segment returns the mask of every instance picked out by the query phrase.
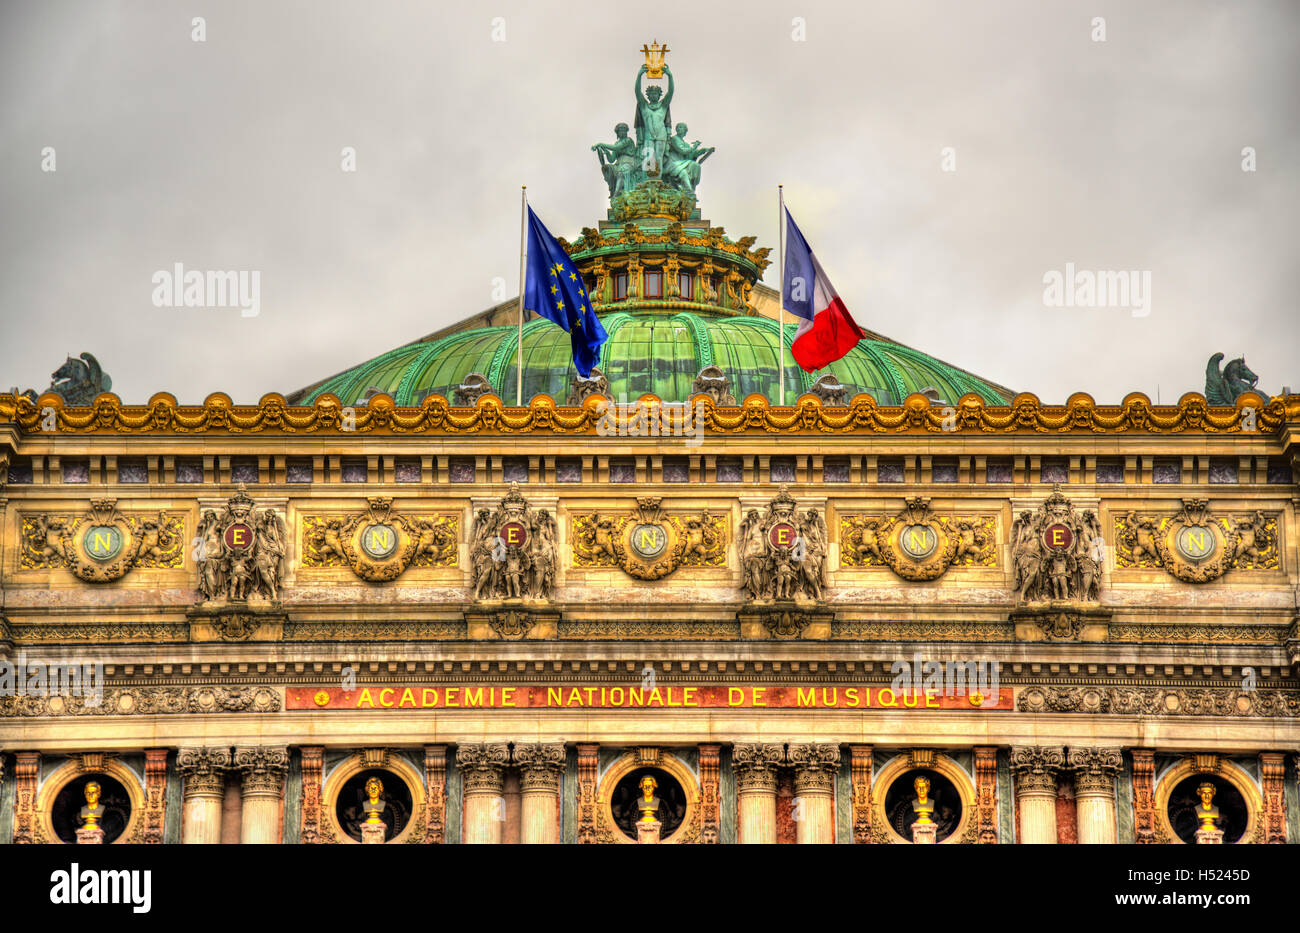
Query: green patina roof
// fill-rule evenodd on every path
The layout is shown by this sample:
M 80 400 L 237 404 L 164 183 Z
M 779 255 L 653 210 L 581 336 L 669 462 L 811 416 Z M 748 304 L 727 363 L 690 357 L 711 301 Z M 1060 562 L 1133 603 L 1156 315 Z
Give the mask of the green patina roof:
M 600 367 L 608 379 L 614 399 L 631 401 L 649 392 L 667 401 L 687 401 L 697 372 L 705 366 L 716 365 L 732 380 L 732 390 L 738 400 L 756 392 L 774 401 L 778 398 L 777 322 L 763 316 L 715 316 L 684 312 L 674 314 L 614 312 L 600 315 L 609 338 L 602 348 Z M 332 393 L 346 404 L 356 403 L 375 387 L 391 396 L 398 405 L 417 405 L 431 392 L 452 399 L 453 390 L 471 372 L 483 372 L 505 402 L 512 403 L 516 393 L 517 327 L 491 326 L 461 331 L 438 339 L 407 344 L 294 394 L 293 400 L 309 403 L 323 393 Z M 934 386 L 946 402 L 972 391 L 992 405 L 1011 401 L 1007 391 L 916 350 L 887 340 L 867 339 L 826 370 L 807 374 L 794 363 L 788 349 L 797 325 L 786 324 L 786 402 L 792 402 L 825 372 L 830 372 L 854 394 L 866 391 L 881 404 L 899 404 L 909 394 Z M 574 375 L 569 334 L 545 319 L 535 319 L 524 324 L 524 401 L 544 393 L 563 403 Z

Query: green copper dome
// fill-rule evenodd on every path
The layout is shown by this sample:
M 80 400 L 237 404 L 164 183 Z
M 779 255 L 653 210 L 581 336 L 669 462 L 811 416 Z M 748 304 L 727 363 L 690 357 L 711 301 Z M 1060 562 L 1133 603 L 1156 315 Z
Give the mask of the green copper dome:
M 713 316 L 684 311 L 675 314 L 622 312 L 600 315 L 610 339 L 603 345 L 600 365 L 615 399 L 631 401 L 649 392 L 669 402 L 689 399 L 696 374 L 705 366 L 716 365 L 730 378 L 737 401 L 758 392 L 774 402 L 778 399 L 777 322 L 762 316 Z M 400 347 L 299 392 L 290 401 L 308 403 L 326 392 L 351 405 L 378 390 L 390 395 L 398 405 L 417 405 L 430 393 L 452 398 L 453 390 L 471 372 L 483 373 L 503 400 L 513 404 L 516 392 L 517 327 L 490 325 Z M 865 339 L 843 359 L 816 373 L 803 373 L 788 353 L 797 325 L 787 322 L 785 336 L 787 404 L 805 392 L 820 375 L 829 371 L 854 394 L 866 391 L 881 404 L 899 404 L 909 394 L 933 387 L 941 400 L 950 402 L 971 391 L 991 405 L 1010 402 L 1008 391 L 908 347 L 882 339 Z M 569 334 L 545 319 L 535 319 L 524 324 L 524 401 L 544 393 L 564 403 L 574 376 Z

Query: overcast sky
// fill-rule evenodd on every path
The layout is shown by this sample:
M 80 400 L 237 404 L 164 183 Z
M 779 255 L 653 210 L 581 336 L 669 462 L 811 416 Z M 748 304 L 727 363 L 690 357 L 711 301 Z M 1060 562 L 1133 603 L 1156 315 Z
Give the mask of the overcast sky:
M 288 392 L 492 305 L 494 277 L 517 295 L 520 184 L 551 231 L 571 238 L 603 215 L 608 195 L 590 147 L 634 116 L 632 87 L 643 42 L 666 40 L 677 84 L 672 116 L 716 152 L 703 167 L 700 208 L 715 225 L 776 245 L 776 183 L 851 312 L 863 325 L 991 379 L 1057 403 L 1078 390 L 1110 403 L 1137 389 L 1168 402 L 1203 385 L 1204 362 L 1214 350 L 1245 356 L 1266 391 L 1300 387 L 1298 302 L 1300 5 L 1292 2 L 934 2 L 558 3 L 214 2 L 6 2 L 0 13 L 1 385 L 42 390 L 67 353 L 95 352 L 126 402 L 166 390 L 191 403 L 218 389 L 247 402 L 269 391 Z M 261 311 L 154 307 L 154 272 L 185 269 L 258 271 Z M 1150 272 L 1150 311 L 1045 306 L 1045 274 L 1083 269 Z M 355 147 L 356 172 L 342 171 L 342 148 Z M 206 42 L 192 41 L 194 16 L 205 18 Z M 1243 147 L 1255 150 L 1256 171 L 1242 171 Z M 1094 17 L 1104 17 L 1105 42 L 1094 41 Z M 41 170 L 46 147 L 54 149 L 55 172 Z M 494 17 L 504 18 L 505 41 L 494 41 Z M 956 171 L 944 171 L 944 149 L 951 146 Z

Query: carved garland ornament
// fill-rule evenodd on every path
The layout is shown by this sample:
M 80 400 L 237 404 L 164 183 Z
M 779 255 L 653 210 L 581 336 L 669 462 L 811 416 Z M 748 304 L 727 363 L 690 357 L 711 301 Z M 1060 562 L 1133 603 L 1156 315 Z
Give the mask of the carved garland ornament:
M 458 558 L 459 517 L 452 514 L 413 516 L 394 514 L 391 497 L 369 497 L 367 511 L 349 516 L 308 516 L 303 519 L 303 567 L 309 568 L 347 565 L 360 578 L 373 582 L 386 582 L 397 578 L 409 567 L 455 567 Z
M 940 517 L 933 514 L 926 497 L 908 497 L 903 510 L 893 517 L 864 515 L 842 516 L 840 522 L 840 566 L 855 567 L 887 565 L 900 577 L 913 581 L 933 580 L 943 575 L 952 566 L 996 567 L 996 519 L 991 516 L 965 517 Z
M 78 517 L 52 514 L 26 514 L 21 518 L 19 568 L 26 569 L 67 568 L 81 580 L 94 584 L 118 580 L 135 567 L 174 569 L 183 566 L 184 521 L 181 516 L 160 511 L 154 515 L 124 515 L 116 509 L 116 499 L 92 499 L 90 511 Z
M 138 715 L 236 713 L 267 713 L 281 711 L 280 692 L 268 686 L 203 686 L 199 687 L 150 687 L 105 689 L 102 701 L 96 705 L 87 704 L 87 696 L 0 696 L 0 718 L 97 715 Z
M 635 579 L 652 580 L 666 577 L 681 567 L 726 567 L 727 521 L 725 515 L 712 515 L 706 510 L 701 514 L 665 515 L 659 497 L 637 498 L 637 508 L 630 515 L 612 516 L 595 513 L 574 516 L 572 520 L 573 561 L 575 567 L 618 567 Z
M 1246 690 L 1227 688 L 1191 688 L 1060 686 L 1032 686 L 1023 690 L 1016 699 L 1017 709 L 1024 712 L 1058 712 L 1103 713 L 1126 715 L 1176 715 L 1287 718 L 1300 717 L 1300 692 L 1279 690 Z
M 1176 406 L 1156 406 L 1142 393 L 1131 393 L 1118 405 L 1099 405 L 1085 393 L 1075 393 L 1062 405 L 1044 405 L 1036 396 L 1022 392 L 1007 406 L 988 406 L 973 392 L 956 401 L 956 426 L 925 396 L 914 392 L 899 406 L 880 406 L 869 395 L 859 394 L 846 407 L 825 408 L 815 396 L 803 395 L 794 406 L 775 406 L 760 396 L 749 396 L 739 408 L 719 409 L 705 401 L 703 425 L 711 433 L 832 433 L 836 434 L 969 433 L 1237 433 L 1242 430 L 1245 409 L 1250 409 L 1258 433 L 1270 436 L 1300 417 L 1300 394 L 1266 399 L 1253 391 L 1239 396 L 1234 407 L 1210 406 L 1199 392 L 1185 394 Z M 429 395 L 419 407 L 396 406 L 389 396 L 379 393 L 363 406 L 352 406 L 354 418 L 344 419 L 344 403 L 331 394 L 321 395 L 311 406 L 289 406 L 281 394 L 267 394 L 255 405 L 237 405 L 224 393 L 209 395 L 202 405 L 181 406 L 170 393 L 155 394 L 146 405 L 125 405 L 112 393 L 101 394 L 88 406 L 69 407 L 59 396 L 47 393 L 36 400 L 0 393 L 0 423 L 15 422 L 25 433 L 41 433 L 42 408 L 53 408 L 57 433 L 327 433 L 382 433 L 522 433 L 597 434 L 602 415 L 598 405 L 576 409 L 560 406 L 550 396 L 537 395 L 527 407 L 505 407 L 498 399 L 486 397 L 476 409 L 456 409 L 441 395 Z
M 1186 582 L 1200 583 L 1215 580 L 1231 569 L 1256 570 L 1280 570 L 1277 514 L 1266 514 L 1258 510 L 1249 515 L 1215 516 L 1204 498 L 1183 499 L 1183 509 L 1173 516 L 1158 516 L 1131 511 L 1115 519 L 1116 567 L 1149 568 L 1162 567 L 1175 577 Z

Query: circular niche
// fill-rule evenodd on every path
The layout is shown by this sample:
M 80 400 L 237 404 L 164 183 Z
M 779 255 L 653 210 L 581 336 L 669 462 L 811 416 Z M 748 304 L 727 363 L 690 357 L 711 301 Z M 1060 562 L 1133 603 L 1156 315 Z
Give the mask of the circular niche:
M 1203 783 L 1208 782 L 1216 788 L 1211 804 L 1219 808 L 1220 818 L 1216 826 L 1224 833 L 1223 844 L 1232 844 L 1241 840 L 1249 821 L 1249 810 L 1246 800 L 1234 784 L 1216 775 L 1194 774 L 1178 782 L 1170 793 L 1166 811 L 1172 829 L 1183 843 L 1196 844 L 1196 833 L 1200 825 L 1195 811 L 1200 802 L 1196 789 Z
M 387 825 L 385 842 L 391 841 L 405 829 L 412 813 L 413 803 L 411 792 L 404 780 L 392 771 L 380 769 L 365 769 L 351 776 L 339 791 L 335 804 L 335 816 L 342 831 L 356 842 L 361 842 L 361 824 L 367 819 L 362 805 L 368 798 L 364 787 L 371 777 L 378 777 L 383 788 L 379 798 L 388 805 L 380 817 Z
M 641 815 L 636 802 L 642 795 L 639 784 L 646 775 L 653 777 L 658 784 L 653 794 L 663 802 L 659 812 L 662 823 L 660 838 L 667 839 L 681 826 L 687 811 L 687 795 L 680 782 L 670 773 L 660 768 L 649 767 L 635 769 L 616 783 L 610 801 L 611 811 L 616 826 L 629 838 L 634 841 L 638 839 L 635 824 Z
M 76 830 L 82 825 L 79 815 L 81 808 L 86 805 L 85 788 L 91 782 L 97 782 L 101 789 L 100 804 L 105 811 L 100 821 L 100 827 L 104 832 L 103 844 L 111 844 L 121 836 L 129 823 L 131 812 L 130 797 L 126 789 L 116 778 L 103 774 L 84 774 L 70 781 L 57 793 L 50 811 L 51 824 L 60 841 L 70 844 L 77 844 Z
M 888 822 L 893 831 L 907 841 L 912 839 L 911 827 L 917 817 L 911 805 L 916 796 L 914 782 L 917 777 L 926 777 L 930 782 L 929 797 L 935 801 L 935 809 L 931 818 L 937 825 L 936 842 L 941 842 L 953 834 L 961 823 L 963 809 L 961 795 L 951 781 L 938 771 L 927 769 L 912 769 L 903 773 L 892 782 L 886 794 L 884 806 Z

